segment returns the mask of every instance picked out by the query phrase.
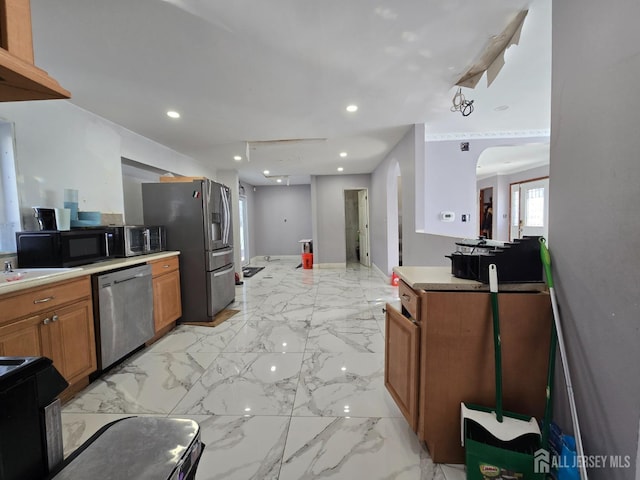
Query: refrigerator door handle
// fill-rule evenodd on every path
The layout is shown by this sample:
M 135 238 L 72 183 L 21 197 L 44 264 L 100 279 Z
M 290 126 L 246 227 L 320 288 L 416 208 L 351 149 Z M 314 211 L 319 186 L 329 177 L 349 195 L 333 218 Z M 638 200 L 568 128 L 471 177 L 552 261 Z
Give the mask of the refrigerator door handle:
M 223 243 L 228 246 L 229 243 L 230 218 L 230 213 L 228 193 L 227 189 L 225 187 L 221 187 L 221 193 L 223 208 L 224 217 L 223 238 Z
M 212 277 L 216 277 L 224 275 L 233 270 L 234 270 L 234 267 L 232 263 L 231 267 L 219 272 L 215 272 Z

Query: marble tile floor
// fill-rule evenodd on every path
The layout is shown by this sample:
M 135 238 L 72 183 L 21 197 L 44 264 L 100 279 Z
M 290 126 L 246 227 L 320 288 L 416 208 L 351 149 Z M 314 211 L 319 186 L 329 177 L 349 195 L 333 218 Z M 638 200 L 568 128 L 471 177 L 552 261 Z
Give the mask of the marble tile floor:
M 297 479 L 393 479 L 446 480 L 465 478 L 463 469 L 434 464 L 417 440 L 383 385 L 384 351 L 384 303 L 398 303 L 397 288 L 387 284 L 384 277 L 372 269 L 353 264 L 341 269 L 302 270 L 296 257 L 251 262 L 266 268 L 236 288 L 236 300 L 230 307 L 241 312 L 215 328 L 181 325 L 161 340 L 134 355 L 98 379 L 63 407 L 64 453 L 69 454 L 107 422 L 133 415 L 171 416 L 194 419 L 200 424 L 205 447 L 196 480 Z

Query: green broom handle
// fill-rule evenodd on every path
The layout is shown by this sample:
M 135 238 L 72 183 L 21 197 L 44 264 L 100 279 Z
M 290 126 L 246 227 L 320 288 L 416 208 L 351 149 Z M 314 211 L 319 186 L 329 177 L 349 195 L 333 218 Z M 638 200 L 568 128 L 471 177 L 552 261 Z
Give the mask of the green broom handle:
M 552 323 L 551 328 L 550 348 L 549 353 L 545 410 L 544 419 L 542 427 L 542 447 L 548 451 L 549 449 L 550 426 L 552 415 L 552 392 L 554 379 L 556 351 L 557 347 L 557 336 L 555 327 L 555 323 Z M 546 241 L 544 237 L 540 237 L 539 241 L 540 245 L 540 256 L 545 272 L 546 283 L 549 288 L 553 288 L 553 278 L 551 272 L 551 261 L 550 254 L 546 245 Z
M 544 237 L 539 237 L 540 249 L 540 254 L 542 263 L 545 271 L 546 282 L 549 289 L 554 287 L 552 274 L 551 271 L 551 259 L 549 251 L 546 245 L 546 241 Z
M 579 459 L 584 459 L 584 451 L 575 402 L 573 389 L 563 335 L 555 292 L 551 272 L 551 261 L 549 252 L 544 237 L 540 237 L 541 259 L 544 265 L 552 305 L 554 321 L 554 327 L 552 330 L 552 334 L 557 341 L 557 345 L 560 351 L 567 393 L 573 426 L 576 445 L 576 452 Z M 585 462 L 582 462 L 579 467 L 580 476 L 581 480 L 588 480 L 588 475 Z M 553 355 L 555 355 L 555 348 L 552 349 Z M 545 422 L 546 420 L 546 412 L 545 413 Z
M 503 422 L 502 389 L 502 372 L 500 328 L 499 324 L 497 270 L 496 264 L 489 265 L 489 277 L 491 297 L 493 325 L 494 343 L 495 374 L 496 396 L 496 415 L 498 422 Z

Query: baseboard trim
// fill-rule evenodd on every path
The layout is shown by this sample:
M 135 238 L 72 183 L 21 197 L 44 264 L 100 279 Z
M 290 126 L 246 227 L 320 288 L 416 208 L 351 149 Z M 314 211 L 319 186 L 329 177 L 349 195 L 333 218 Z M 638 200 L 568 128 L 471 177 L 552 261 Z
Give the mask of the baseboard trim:
M 384 273 L 376 264 L 372 263 L 371 267 L 374 271 L 377 274 L 388 282 L 392 281 L 391 280 L 391 276 Z
M 346 262 L 342 262 L 344 263 L 314 263 L 314 268 L 321 269 L 335 269 L 339 268 L 344 269 L 346 268 Z

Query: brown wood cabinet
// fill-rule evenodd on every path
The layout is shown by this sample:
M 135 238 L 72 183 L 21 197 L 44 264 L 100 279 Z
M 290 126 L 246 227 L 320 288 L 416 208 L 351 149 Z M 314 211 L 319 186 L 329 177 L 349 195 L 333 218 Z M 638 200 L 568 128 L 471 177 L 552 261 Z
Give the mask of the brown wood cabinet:
M 495 385 L 490 296 L 488 292 L 470 291 L 437 291 L 415 290 L 401 280 L 399 288 L 402 309 L 401 313 L 387 304 L 385 343 L 385 385 L 421 441 L 425 442 L 433 461 L 439 463 L 464 463 L 464 453 L 460 438 L 460 403 L 465 402 L 491 407 L 495 405 Z M 500 292 L 499 297 L 503 367 L 503 403 L 506 410 L 542 418 L 544 411 L 548 354 L 552 317 L 549 293 L 533 292 Z
M 418 324 L 412 319 L 404 316 L 387 304 L 387 311 L 385 329 L 385 385 L 413 430 L 417 432 L 418 416 L 419 369 L 419 352 L 420 330 Z
M 13 101 L 51 99 L 70 98 L 70 93 L 62 87 L 43 70 L 36 67 L 34 63 L 30 4 L 30 0 L 0 0 L 0 101 Z
M 0 327 L 0 356 L 41 356 L 42 350 L 40 336 L 41 319 L 38 315 L 1 326 Z
M 87 384 L 88 376 L 96 370 L 96 354 L 90 276 L 69 280 L 0 296 L 0 355 L 11 356 L 46 356 L 53 360 L 54 365 L 70 384 L 70 391 L 77 384 Z
M 167 258 L 158 260 L 150 263 L 152 269 L 154 309 L 154 316 L 155 332 L 159 333 L 168 327 L 173 325 L 182 314 L 179 265 L 178 256 L 174 256 Z

